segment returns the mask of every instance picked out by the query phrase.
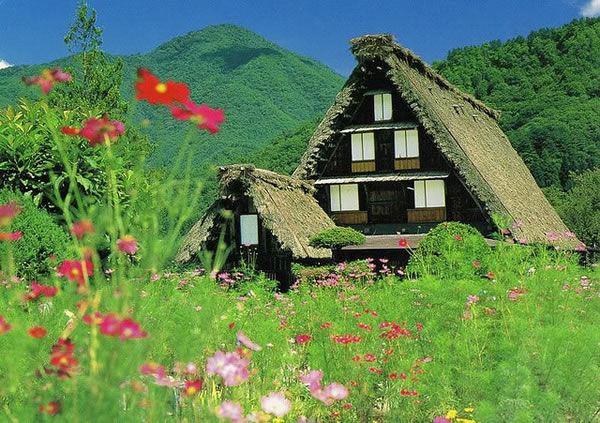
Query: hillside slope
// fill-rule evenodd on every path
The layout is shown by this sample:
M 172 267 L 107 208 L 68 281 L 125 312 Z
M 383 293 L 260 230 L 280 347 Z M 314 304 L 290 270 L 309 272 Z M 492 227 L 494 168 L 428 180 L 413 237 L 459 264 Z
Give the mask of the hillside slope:
M 151 108 L 143 103 L 136 103 L 133 112 L 137 119 L 149 118 L 152 123 L 148 130 L 151 138 L 158 145 L 151 161 L 153 165 L 170 165 L 181 143 L 186 134 L 192 134 L 194 147 L 193 163 L 197 176 L 205 175 L 210 165 L 225 164 L 239 160 L 259 148 L 284 131 L 295 128 L 309 119 L 324 112 L 343 83 L 343 78 L 332 70 L 313 60 L 288 51 L 243 28 L 232 25 L 218 25 L 175 38 L 146 54 L 123 57 L 125 67 L 122 94 L 125 99 L 132 99 L 136 67 L 147 67 L 162 78 L 184 81 L 190 85 L 193 101 L 225 109 L 226 121 L 220 133 L 215 136 L 189 130 L 189 124 L 175 121 L 169 116 L 169 109 Z M 37 73 L 44 67 L 57 65 L 68 66 L 71 59 L 65 58 L 52 63 L 36 66 L 18 66 L 0 70 L 0 106 L 15 103 L 18 97 L 39 97 L 37 90 L 23 86 L 19 77 Z

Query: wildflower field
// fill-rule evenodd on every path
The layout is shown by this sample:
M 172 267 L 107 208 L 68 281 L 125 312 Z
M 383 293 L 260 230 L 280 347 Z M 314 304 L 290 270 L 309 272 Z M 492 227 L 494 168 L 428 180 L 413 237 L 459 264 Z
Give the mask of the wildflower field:
M 146 179 L 143 161 L 131 168 L 122 168 L 127 125 L 100 112 L 76 122 L 73 114 L 47 115 L 37 123 L 47 129 L 55 154 L 62 160 L 64 178 L 52 177 L 50 191 L 43 192 L 61 214 L 60 223 L 71 236 L 63 248 L 37 260 L 25 260 L 21 246 L 32 242 L 25 217 L 34 204 L 22 195 L 0 203 L 1 282 L 0 289 L 0 420 L 12 422 L 53 421 L 84 422 L 196 422 L 219 421 L 244 422 L 495 422 L 566 421 L 591 422 L 600 420 L 599 376 L 600 354 L 600 275 L 594 266 L 581 266 L 576 252 L 502 242 L 492 251 L 482 251 L 475 236 L 448 231 L 439 255 L 429 259 L 417 250 L 412 270 L 396 268 L 380 258 L 315 268 L 297 268 L 297 283 L 287 292 L 278 292 L 275 283 L 246 265 L 243 272 L 224 272 L 221 268 L 226 246 L 214 254 L 207 252 L 197 269 L 175 269 L 170 262 L 199 193 L 197 184 L 186 177 L 186 149 L 198 129 L 217 133 L 225 112 L 192 102 L 186 84 L 161 80 L 147 69 L 139 69 L 135 97 L 169 111 L 174 119 L 192 121 L 190 137 L 183 142 L 173 170 L 155 181 Z M 103 165 L 97 192 L 92 183 L 83 181 L 71 153 L 77 146 Z M 55 84 L 68 84 L 71 76 L 58 68 L 24 80 L 50 93 Z

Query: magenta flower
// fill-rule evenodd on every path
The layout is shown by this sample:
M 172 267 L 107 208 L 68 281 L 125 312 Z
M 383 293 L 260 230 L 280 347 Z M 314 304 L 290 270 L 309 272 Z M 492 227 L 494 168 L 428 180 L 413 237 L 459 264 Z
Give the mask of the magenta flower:
M 155 375 L 157 379 L 158 378 L 164 378 L 166 375 L 166 371 L 164 367 L 154 362 L 148 362 L 143 364 L 140 368 L 140 374 L 145 375 Z
M 218 418 L 224 419 L 228 418 L 234 423 L 243 421 L 243 409 L 239 403 L 235 403 L 231 401 L 223 401 L 216 409 L 216 414 Z
M 129 318 L 127 318 L 120 322 L 119 331 L 120 338 L 123 342 L 128 339 L 144 338 L 149 334 L 145 331 L 141 330 L 139 323 L 136 322 Z
M 258 351 L 262 350 L 262 347 L 255 343 L 240 331 L 238 331 L 236 335 L 238 343 L 241 344 L 254 351 Z
M 261 408 L 266 412 L 274 415 L 277 417 L 282 417 L 290 411 L 291 407 L 291 402 L 287 399 L 285 397 L 283 393 L 270 393 L 270 394 L 261 398 Z
M 0 205 L 0 227 L 10 224 L 12 220 L 16 215 L 20 213 L 22 209 L 13 201 L 12 201 L 4 205 Z
M 220 129 L 218 125 L 225 122 L 224 111 L 220 109 L 213 109 L 206 105 L 202 105 L 198 106 L 189 100 L 182 102 L 183 108 L 172 106 L 172 114 L 175 119 L 182 120 L 189 120 L 196 124 L 199 129 L 207 129 L 212 134 L 218 133 Z
M 438 416 L 433 419 L 433 423 L 452 423 L 452 421 L 451 420 L 446 418 L 442 416 Z
M 206 370 L 208 375 L 216 374 L 222 377 L 226 386 L 236 386 L 247 380 L 249 377 L 249 372 L 247 368 L 249 361 L 241 358 L 236 352 L 224 353 L 221 351 L 217 351 L 214 355 L 207 360 Z
M 65 82 L 73 80 L 70 74 L 62 71 L 62 69 L 57 67 L 52 69 L 45 69 L 39 76 L 29 77 L 23 77 L 22 79 L 25 85 L 39 85 L 41 88 L 43 93 L 48 94 L 51 90 L 56 82 Z
M 137 241 L 132 235 L 124 235 L 118 240 L 117 245 L 118 249 L 122 252 L 129 255 L 133 255 L 137 252 L 138 248 Z

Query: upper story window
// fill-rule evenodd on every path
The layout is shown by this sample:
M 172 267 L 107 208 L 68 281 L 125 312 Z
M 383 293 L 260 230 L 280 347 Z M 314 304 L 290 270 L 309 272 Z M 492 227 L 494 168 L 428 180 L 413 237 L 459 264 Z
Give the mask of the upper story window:
M 351 141 L 352 161 L 366 161 L 375 160 L 375 149 L 374 132 L 365 132 L 363 133 L 356 133 L 351 135 Z
M 395 158 L 419 158 L 419 148 L 418 129 L 410 129 L 408 130 L 398 130 L 394 132 L 395 152 Z
M 374 121 L 386 121 L 392 119 L 392 97 L 391 93 L 382 93 L 373 95 L 374 101 Z
M 341 185 L 330 185 L 330 206 L 332 212 L 339 211 L 355 211 L 359 210 L 359 205 L 358 184 L 343 184 Z
M 444 180 L 435 180 L 418 181 L 414 181 L 415 208 L 445 207 L 445 184 Z

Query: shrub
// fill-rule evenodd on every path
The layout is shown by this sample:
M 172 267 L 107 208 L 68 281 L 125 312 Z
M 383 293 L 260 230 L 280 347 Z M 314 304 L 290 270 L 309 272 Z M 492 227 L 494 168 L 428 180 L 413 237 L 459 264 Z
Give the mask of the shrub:
M 358 245 L 364 243 L 366 238 L 363 234 L 349 227 L 333 227 L 311 237 L 309 241 L 310 246 L 318 248 L 324 248 L 337 249 L 351 245 Z
M 5 232 L 22 232 L 22 238 L 17 241 L 0 241 L 0 257 L 4 258 L 13 257 L 19 277 L 38 278 L 40 274 L 46 274 L 55 264 L 50 261 L 50 256 L 54 255 L 58 261 L 66 257 L 66 247 L 69 241 L 69 236 L 54 220 L 52 216 L 45 210 L 37 208 L 30 199 L 19 193 L 15 193 L 7 189 L 2 189 L 0 193 L 0 204 L 5 204 L 12 200 L 16 201 L 22 208 L 21 213 L 17 215 L 9 226 L 1 229 Z
M 456 222 L 445 222 L 436 226 L 424 237 L 419 246 L 414 252 L 409 261 L 407 270 L 410 274 L 418 276 L 427 275 L 443 276 L 447 279 L 469 278 L 479 274 L 484 275 L 488 273 L 486 263 L 491 251 L 489 246 L 479 231 L 468 225 Z

